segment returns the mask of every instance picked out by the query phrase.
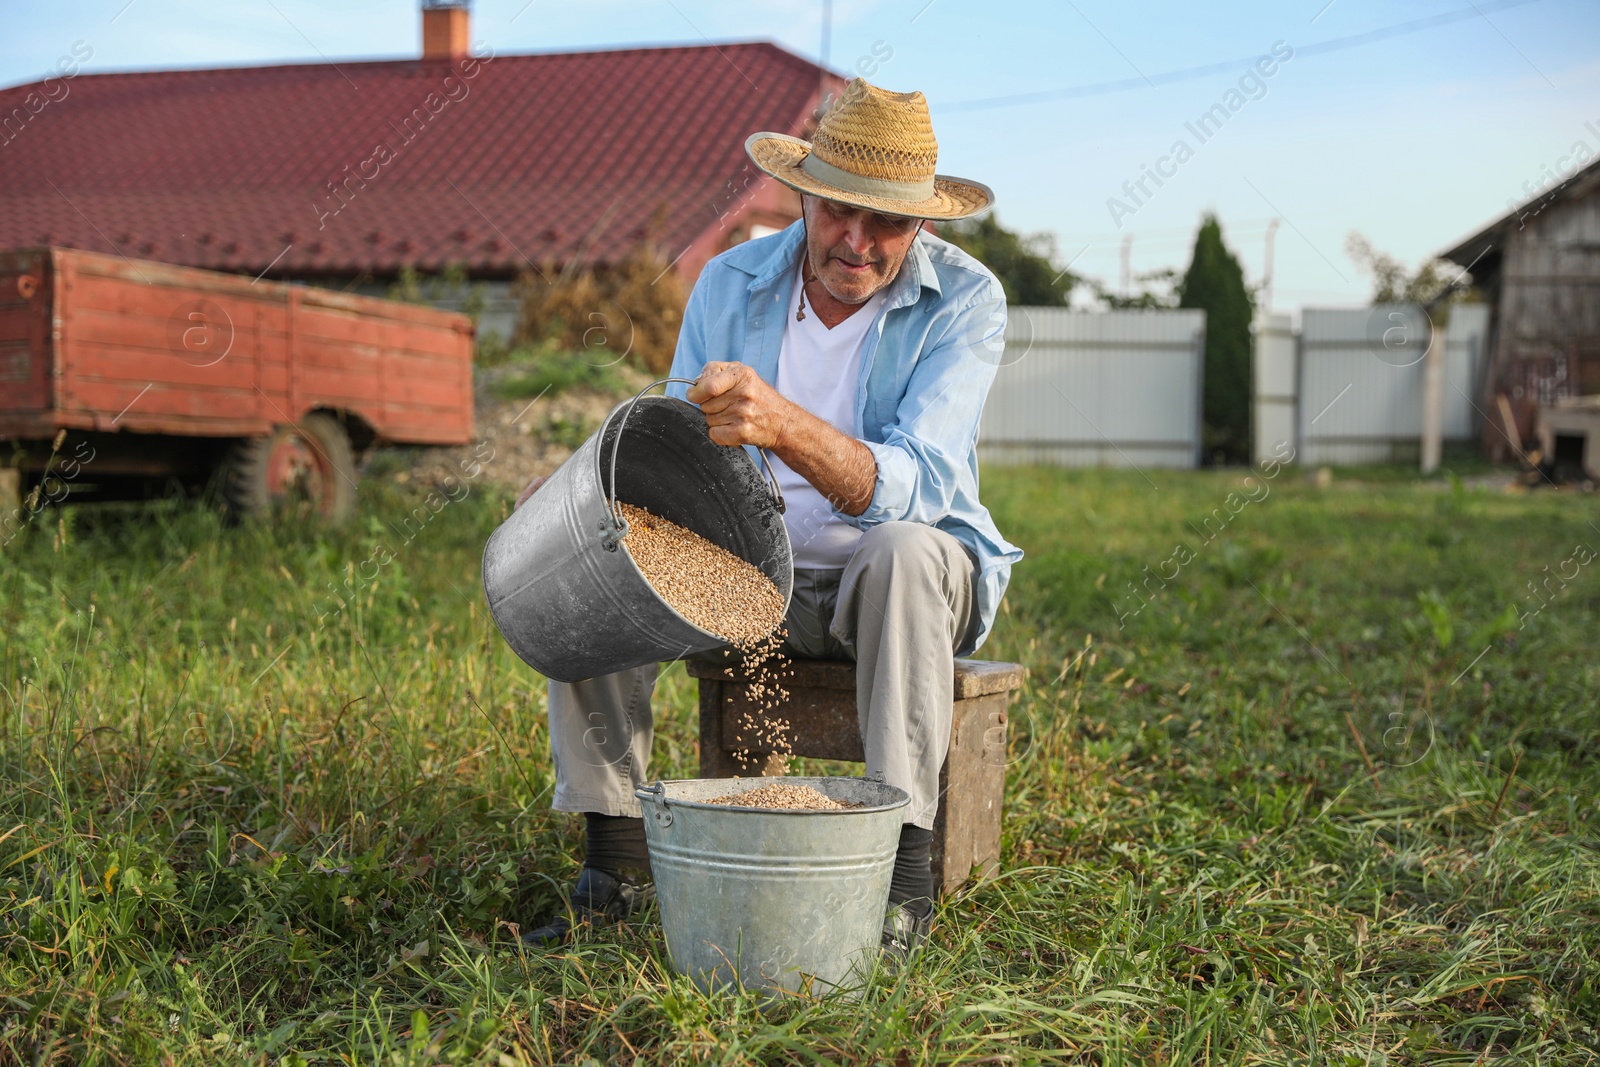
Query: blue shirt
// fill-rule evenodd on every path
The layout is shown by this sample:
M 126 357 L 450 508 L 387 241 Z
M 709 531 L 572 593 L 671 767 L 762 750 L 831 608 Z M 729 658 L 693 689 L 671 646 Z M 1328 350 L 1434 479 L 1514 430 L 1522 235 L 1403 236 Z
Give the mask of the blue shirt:
M 993 274 L 969 254 L 926 231 L 918 233 L 864 342 L 857 395 L 855 436 L 872 451 L 878 468 L 872 501 L 859 517 L 837 512 L 842 520 L 863 530 L 887 521 L 918 521 L 949 533 L 973 553 L 979 566 L 975 594 L 981 629 L 969 653 L 986 639 L 1020 550 L 1003 539 L 979 498 L 976 446 L 980 412 L 1002 356 L 1006 309 L 1003 289 Z M 775 387 L 787 309 L 804 242 L 804 228 L 799 220 L 781 232 L 737 245 L 707 262 L 688 300 L 670 374 L 695 379 L 708 361 L 742 362 L 755 368 L 762 379 Z M 674 383 L 667 393 L 683 400 L 688 388 Z

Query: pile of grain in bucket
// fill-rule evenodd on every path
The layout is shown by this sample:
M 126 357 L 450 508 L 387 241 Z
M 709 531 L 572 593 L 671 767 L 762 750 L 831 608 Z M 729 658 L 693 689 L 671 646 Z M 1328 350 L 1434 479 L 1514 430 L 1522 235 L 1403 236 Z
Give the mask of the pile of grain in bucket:
M 789 664 L 781 653 L 784 598 L 771 579 L 753 565 L 686 528 L 636 506 L 619 502 L 618 506 L 629 528 L 622 543 L 651 586 L 673 609 L 699 627 L 727 639 L 740 653 L 740 671 L 749 678 L 748 695 L 757 709 L 768 713 L 787 700 L 788 694 L 779 682 Z M 791 753 L 788 721 L 768 715 L 758 719 L 747 713 L 744 721 L 753 741 L 782 758 Z M 733 753 L 743 761 L 750 757 L 748 748 Z
M 629 529 L 622 543 L 656 592 L 680 614 L 699 627 L 724 638 L 741 649 L 767 639 L 783 620 L 784 598 L 771 579 L 753 565 L 686 528 L 631 504 L 618 504 Z
M 707 800 L 710 804 L 743 806 L 774 810 L 784 809 L 813 810 L 843 810 L 863 806 L 859 804 L 834 799 L 809 786 L 777 781 L 756 788 Z

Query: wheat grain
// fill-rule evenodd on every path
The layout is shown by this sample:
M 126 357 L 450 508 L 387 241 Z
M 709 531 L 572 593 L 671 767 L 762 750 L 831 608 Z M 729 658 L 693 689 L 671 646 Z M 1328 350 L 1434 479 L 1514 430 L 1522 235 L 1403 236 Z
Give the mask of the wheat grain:
M 655 591 L 675 610 L 696 625 L 742 648 L 760 643 L 776 630 L 783 618 L 784 599 L 774 583 L 755 566 L 688 529 L 631 504 L 619 504 L 629 528 L 622 542 Z
M 828 796 L 810 786 L 781 782 L 773 782 L 763 786 L 710 799 L 706 803 L 721 805 L 733 805 L 774 810 L 843 810 L 861 807 L 861 804 L 838 800 Z
M 791 673 L 786 656 L 782 655 L 784 599 L 772 580 L 756 567 L 691 530 L 632 504 L 618 503 L 629 530 L 621 541 L 656 593 L 679 614 L 701 628 L 724 638 L 739 652 L 741 673 L 749 680 L 746 691 L 752 708 L 766 714 L 757 719 L 748 709 L 743 718 L 745 744 L 734 751 L 735 758 L 749 762 L 752 742 L 785 759 L 792 753 L 788 721 L 770 714 L 789 698 L 779 679 Z

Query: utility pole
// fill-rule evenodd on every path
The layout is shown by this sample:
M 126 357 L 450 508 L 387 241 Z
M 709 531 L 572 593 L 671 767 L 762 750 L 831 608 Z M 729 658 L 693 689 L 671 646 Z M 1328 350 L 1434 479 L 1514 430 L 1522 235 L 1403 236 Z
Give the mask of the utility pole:
M 818 104 L 813 117 L 819 120 L 831 105 L 831 95 L 828 90 L 829 71 L 828 67 L 831 48 L 831 26 L 832 0 L 822 0 L 822 17 L 820 51 Z
M 831 36 L 831 22 L 832 0 L 823 0 L 822 29 L 820 55 L 820 65 L 825 69 L 828 65 L 830 56 Z
M 821 27 L 818 72 L 818 92 L 815 107 L 811 115 L 812 123 L 818 122 L 830 109 L 833 103 L 833 94 L 829 88 L 830 71 L 828 66 L 830 58 L 831 40 L 832 0 L 822 0 Z
M 1274 280 L 1274 270 L 1275 234 L 1280 223 L 1279 219 L 1275 217 L 1269 221 L 1265 237 L 1264 267 L 1261 306 L 1263 311 L 1270 311 L 1272 302 L 1272 292 Z
M 1128 297 L 1132 296 L 1131 250 L 1134 236 L 1131 232 L 1124 235 L 1121 246 L 1121 289 L 1124 296 Z

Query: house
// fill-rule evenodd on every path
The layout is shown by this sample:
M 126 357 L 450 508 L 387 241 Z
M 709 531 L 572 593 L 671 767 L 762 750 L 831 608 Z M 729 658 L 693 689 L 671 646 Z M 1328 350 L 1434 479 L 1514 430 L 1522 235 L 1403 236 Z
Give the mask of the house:
M 1475 401 L 1486 416 L 1485 449 L 1495 460 L 1514 460 L 1510 440 L 1533 441 L 1537 410 L 1566 397 L 1600 394 L 1600 162 L 1586 142 L 1579 140 L 1555 172 L 1546 168 L 1545 184 L 1530 201 L 1512 206 L 1509 212 L 1439 255 L 1467 269 L 1490 303 L 1489 356 Z M 1509 411 L 1519 433 L 1510 434 L 1503 414 Z M 1600 139 L 1600 132 L 1591 123 L 1588 129 Z
M 49 79 L 0 91 L 0 249 L 53 244 L 369 293 L 383 294 L 405 266 L 430 274 L 455 264 L 486 287 L 490 306 L 479 329 L 508 333 L 516 315 L 510 284 L 518 274 L 551 264 L 606 265 L 648 241 L 690 283 L 711 256 L 750 236 L 785 226 L 799 216 L 799 197 L 749 166 L 742 147 L 748 133 L 769 129 L 805 137 L 824 95 L 844 84 L 839 77 L 769 42 L 509 56 L 470 39 L 469 10 L 462 0 L 429 0 L 422 10 L 424 47 L 419 59 L 103 74 L 81 58 Z

